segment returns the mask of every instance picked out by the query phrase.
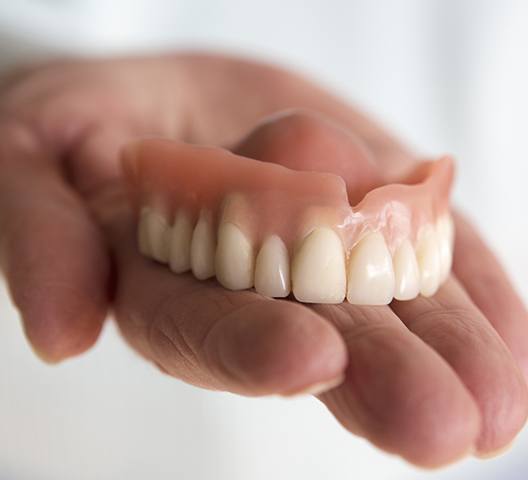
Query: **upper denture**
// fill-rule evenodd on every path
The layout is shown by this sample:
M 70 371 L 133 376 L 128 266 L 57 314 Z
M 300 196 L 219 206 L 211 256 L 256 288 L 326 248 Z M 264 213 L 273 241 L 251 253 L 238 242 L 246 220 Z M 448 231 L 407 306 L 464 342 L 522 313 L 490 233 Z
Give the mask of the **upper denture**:
M 433 162 L 422 162 L 398 183 L 378 186 L 370 191 L 354 206 L 350 205 L 345 180 L 337 173 L 293 170 L 280 165 L 246 158 L 221 149 L 190 145 L 163 139 L 144 139 L 127 146 L 123 154 L 124 171 L 139 218 L 139 239 L 141 252 L 170 266 L 177 273 L 191 269 L 197 278 L 208 278 L 215 275 L 223 286 L 234 290 L 254 287 L 264 295 L 282 297 L 291 291 L 300 302 L 339 303 L 346 297 L 353 303 L 387 304 L 395 297 L 402 300 L 411 299 L 419 293 L 432 296 L 449 271 L 452 253 L 452 223 L 449 216 L 449 197 L 453 176 L 453 162 L 448 156 Z

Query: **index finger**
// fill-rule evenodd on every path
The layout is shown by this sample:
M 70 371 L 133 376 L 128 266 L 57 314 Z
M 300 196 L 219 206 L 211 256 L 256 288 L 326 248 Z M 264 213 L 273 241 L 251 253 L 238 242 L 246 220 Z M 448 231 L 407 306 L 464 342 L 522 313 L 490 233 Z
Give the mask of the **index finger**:
M 30 129 L 18 123 L 0 121 L 0 263 L 6 277 L 11 295 L 22 316 L 25 332 L 35 351 L 46 361 L 55 362 L 83 352 L 93 344 L 98 336 L 106 313 L 108 298 L 108 259 L 101 235 L 79 198 L 63 178 L 59 163 L 52 160 L 53 155 Z

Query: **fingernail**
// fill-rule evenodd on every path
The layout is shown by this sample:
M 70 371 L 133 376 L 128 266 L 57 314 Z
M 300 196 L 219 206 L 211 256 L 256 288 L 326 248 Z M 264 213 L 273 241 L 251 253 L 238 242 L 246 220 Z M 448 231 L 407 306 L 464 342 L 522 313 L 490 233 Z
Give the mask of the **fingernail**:
M 50 355 L 44 351 L 39 349 L 35 346 L 28 333 L 26 326 L 26 321 L 21 322 L 25 337 L 30 348 L 34 355 L 43 362 L 49 365 L 55 365 L 61 362 L 62 360 L 61 358 L 57 358 Z
M 33 346 L 31 342 L 28 342 L 34 354 L 43 362 L 49 365 L 56 365 L 60 363 L 63 359 L 50 356 L 44 352 L 37 349 Z
M 345 378 L 345 374 L 340 374 L 339 376 L 329 381 L 321 382 L 316 383 L 309 386 L 300 390 L 295 391 L 281 394 L 281 396 L 290 398 L 308 395 L 318 395 L 328 391 L 342 384 Z

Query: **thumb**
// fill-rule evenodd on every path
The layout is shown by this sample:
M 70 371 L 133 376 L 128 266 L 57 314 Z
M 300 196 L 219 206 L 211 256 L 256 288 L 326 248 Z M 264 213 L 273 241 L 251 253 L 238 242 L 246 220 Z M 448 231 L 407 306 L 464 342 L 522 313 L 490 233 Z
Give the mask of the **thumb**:
M 2 121 L 0 125 L 0 261 L 13 300 L 21 313 L 26 335 L 37 353 L 45 360 L 55 362 L 80 353 L 89 348 L 98 337 L 107 310 L 109 264 L 106 250 L 100 233 L 81 200 L 64 179 L 58 159 L 28 127 L 18 123 Z

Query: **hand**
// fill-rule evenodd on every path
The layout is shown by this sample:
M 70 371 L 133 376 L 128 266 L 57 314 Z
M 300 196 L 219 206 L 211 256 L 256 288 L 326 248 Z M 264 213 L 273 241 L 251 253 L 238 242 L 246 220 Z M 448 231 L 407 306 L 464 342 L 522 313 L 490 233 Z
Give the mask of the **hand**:
M 188 275 L 176 275 L 136 254 L 132 217 L 123 195 L 116 153 L 122 143 L 141 134 L 153 133 L 199 143 L 233 146 L 260 117 L 291 106 L 315 110 L 341 123 L 364 140 L 389 178 L 414 161 L 413 155 L 370 120 L 299 77 L 263 65 L 217 57 L 179 55 L 165 58 L 55 64 L 22 73 L 5 80 L 0 99 L 0 256 L 14 302 L 20 309 L 28 339 L 41 357 L 54 362 L 88 349 L 96 339 L 109 306 L 113 305 L 120 329 L 130 344 L 168 373 L 196 385 L 253 395 L 294 393 L 346 375 L 342 384 L 319 396 L 344 426 L 381 447 L 419 465 L 438 465 L 452 461 L 471 449 L 485 455 L 508 444 L 525 422 L 528 400 L 522 372 L 528 377 L 528 315 L 496 260 L 467 222 L 458 217 L 454 274 L 434 298 L 393 304 L 389 307 L 325 306 L 310 307 L 293 302 L 266 299 L 253 292 L 229 292 L 212 282 L 197 282 Z M 281 147 L 323 149 L 328 131 L 319 121 L 296 114 L 279 120 L 301 131 Z M 272 147 L 283 141 L 272 130 L 266 141 L 244 145 L 255 156 L 278 162 Z

